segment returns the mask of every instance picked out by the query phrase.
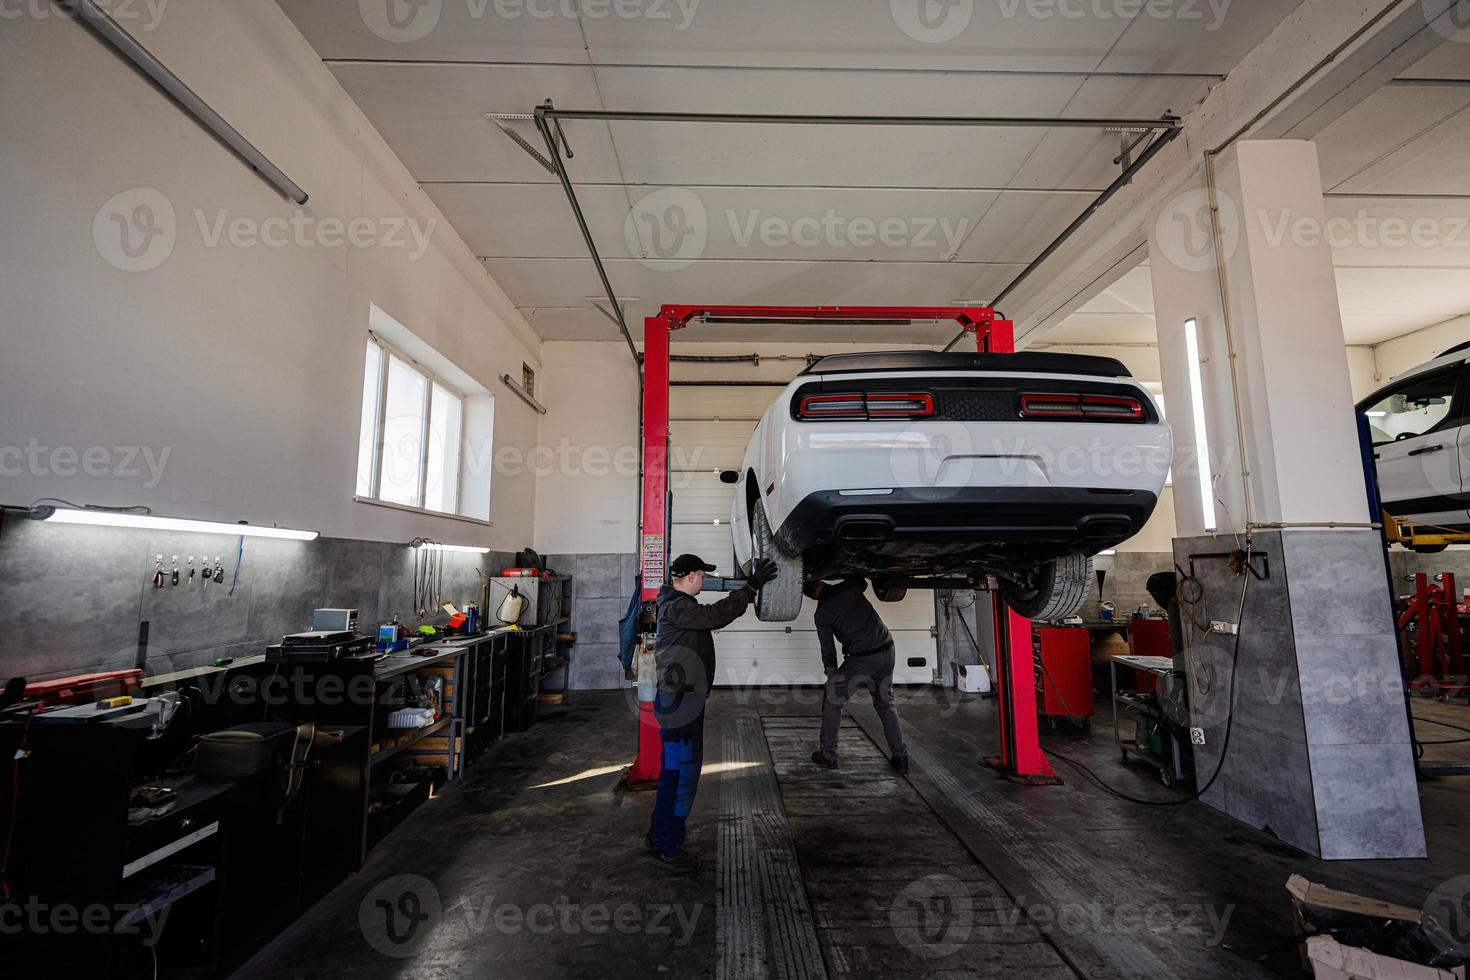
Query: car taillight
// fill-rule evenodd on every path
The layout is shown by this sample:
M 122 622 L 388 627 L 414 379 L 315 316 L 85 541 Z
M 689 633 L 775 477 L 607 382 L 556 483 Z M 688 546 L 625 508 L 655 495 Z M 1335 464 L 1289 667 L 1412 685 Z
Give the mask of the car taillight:
M 929 393 L 885 392 L 857 392 L 806 396 L 800 400 L 797 413 L 800 418 L 810 420 L 910 419 L 934 416 L 936 409 L 935 397 Z
M 935 399 L 931 393 L 909 393 L 869 392 L 867 396 L 867 407 L 869 419 L 914 418 L 933 416 L 935 412 Z
M 1055 419 L 1097 421 L 1143 422 L 1146 417 L 1141 400 L 1132 397 L 1067 393 L 1025 393 L 1020 396 L 1020 414 L 1023 419 Z
M 820 395 L 803 397 L 800 403 L 798 413 L 802 418 L 815 419 L 866 419 L 867 415 L 865 401 L 862 393 L 838 395 Z

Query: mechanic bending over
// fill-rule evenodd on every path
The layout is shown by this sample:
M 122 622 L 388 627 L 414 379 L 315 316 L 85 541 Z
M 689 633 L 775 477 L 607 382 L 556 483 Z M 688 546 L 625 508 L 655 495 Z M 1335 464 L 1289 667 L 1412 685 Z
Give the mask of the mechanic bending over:
M 683 850 L 687 821 L 699 782 L 702 766 L 705 703 L 711 690 L 716 666 L 712 631 L 726 626 L 742 615 L 761 587 L 776 578 L 777 566 L 772 560 L 758 561 L 742 588 L 713 603 L 703 605 L 694 597 L 703 589 L 705 574 L 716 570 L 697 556 L 685 553 L 670 563 L 671 584 L 663 584 L 656 597 L 657 618 L 655 651 L 657 680 L 654 708 L 662 743 L 661 769 L 647 842 L 657 862 L 671 872 L 681 874 L 697 871 L 699 860 Z
M 909 769 L 909 760 L 893 698 L 892 683 L 896 652 L 892 636 L 864 594 L 867 584 L 863 576 L 852 576 L 835 585 L 818 580 L 803 585 L 804 595 L 818 602 L 814 618 L 827 680 L 824 692 L 820 744 L 811 761 L 824 769 L 838 768 L 838 736 L 844 705 L 858 691 L 867 687 L 883 727 L 894 769 L 905 775 Z M 842 643 L 844 659 L 838 667 L 834 638 Z

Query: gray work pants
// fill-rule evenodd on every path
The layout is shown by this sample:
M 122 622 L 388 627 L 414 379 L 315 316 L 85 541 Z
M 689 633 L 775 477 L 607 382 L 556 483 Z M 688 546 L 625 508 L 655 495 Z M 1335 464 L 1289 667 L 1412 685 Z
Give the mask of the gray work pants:
M 828 679 L 824 692 L 820 741 L 821 750 L 829 759 L 836 761 L 838 757 L 838 736 L 843 709 L 848 700 L 861 689 L 868 689 L 880 720 L 893 758 L 906 757 L 907 751 L 893 697 L 892 680 L 896 654 L 892 645 L 878 651 L 845 657 L 840 667 Z

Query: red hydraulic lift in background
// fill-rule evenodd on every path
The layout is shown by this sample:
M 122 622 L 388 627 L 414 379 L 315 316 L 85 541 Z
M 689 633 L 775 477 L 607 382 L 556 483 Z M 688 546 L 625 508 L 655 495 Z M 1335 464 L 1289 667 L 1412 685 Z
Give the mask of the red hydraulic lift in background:
M 706 323 L 796 323 L 823 322 L 835 325 L 900 324 L 952 320 L 974 335 L 978 352 L 1014 353 L 1013 325 L 989 308 L 824 306 L 820 307 L 667 305 L 645 320 L 643 360 L 643 447 L 642 508 L 639 543 L 644 604 L 652 602 L 667 578 L 671 525 L 668 475 L 670 333 L 698 321 Z M 996 680 L 1000 710 L 1001 755 L 985 761 L 1015 781 L 1043 783 L 1057 781 L 1039 745 L 1036 709 L 1031 621 L 1009 610 L 995 592 Z M 651 702 L 639 702 L 639 754 L 626 774 L 625 785 L 632 789 L 651 789 L 659 777 L 661 762 L 659 730 Z

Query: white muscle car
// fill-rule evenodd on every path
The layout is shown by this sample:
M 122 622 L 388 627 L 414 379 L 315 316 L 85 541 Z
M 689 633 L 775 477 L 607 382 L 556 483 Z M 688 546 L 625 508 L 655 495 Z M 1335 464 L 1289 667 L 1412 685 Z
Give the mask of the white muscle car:
M 726 471 L 721 478 L 736 485 L 731 517 L 736 564 L 747 571 L 754 556 L 776 560 L 781 576 L 762 590 L 756 606 L 762 621 L 791 621 L 799 612 L 804 581 L 860 574 L 870 577 L 878 599 L 896 601 L 914 588 L 968 588 L 993 575 L 1011 608 L 1031 618 L 1054 620 L 1076 614 L 1087 594 L 1094 555 L 1136 534 L 1152 514 L 1166 480 L 1172 452 L 1171 433 L 1149 393 L 1115 359 L 1058 353 L 985 354 L 899 351 L 831 355 L 818 360 L 786 387 L 756 426 L 739 471 Z

